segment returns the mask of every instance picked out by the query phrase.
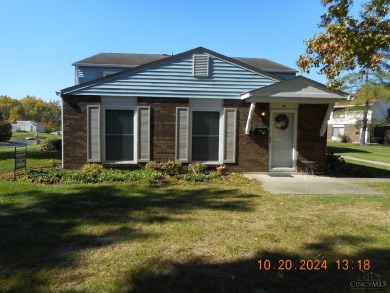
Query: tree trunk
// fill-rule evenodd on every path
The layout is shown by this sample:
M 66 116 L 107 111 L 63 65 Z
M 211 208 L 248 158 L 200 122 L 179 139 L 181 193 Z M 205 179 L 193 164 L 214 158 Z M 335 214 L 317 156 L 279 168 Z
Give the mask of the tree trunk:
M 369 102 L 367 99 L 365 102 L 363 113 L 362 125 L 362 129 L 360 139 L 360 145 L 365 145 L 365 140 L 367 129 L 367 119 L 369 107 Z

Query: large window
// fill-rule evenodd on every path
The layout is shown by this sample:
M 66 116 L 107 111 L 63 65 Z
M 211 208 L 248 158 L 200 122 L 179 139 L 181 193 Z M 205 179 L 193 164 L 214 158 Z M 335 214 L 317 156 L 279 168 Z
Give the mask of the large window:
M 344 126 L 333 126 L 332 129 L 332 137 L 337 140 L 339 135 L 343 135 L 344 133 Z
M 134 161 L 134 110 L 112 110 L 107 109 L 105 115 L 105 147 L 106 161 Z
M 192 114 L 192 161 L 208 161 L 210 162 L 219 160 L 219 134 L 220 112 L 208 111 L 193 111 Z

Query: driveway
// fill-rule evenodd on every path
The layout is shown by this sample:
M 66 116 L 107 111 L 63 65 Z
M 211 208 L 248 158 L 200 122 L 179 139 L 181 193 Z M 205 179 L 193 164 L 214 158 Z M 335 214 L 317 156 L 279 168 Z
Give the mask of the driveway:
M 262 187 L 270 193 L 281 194 L 361 194 L 382 194 L 379 192 L 360 185 L 358 183 L 371 182 L 380 182 L 385 181 L 390 182 L 390 179 L 374 178 L 339 178 L 323 176 L 313 176 L 279 173 L 247 173 L 243 175 L 251 179 L 257 179 L 262 183 Z

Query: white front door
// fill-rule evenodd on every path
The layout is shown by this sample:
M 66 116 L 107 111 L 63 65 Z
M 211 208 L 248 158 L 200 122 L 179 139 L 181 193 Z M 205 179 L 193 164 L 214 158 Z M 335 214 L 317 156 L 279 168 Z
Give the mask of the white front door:
M 297 125 L 296 121 L 297 111 L 293 110 L 271 110 L 270 129 L 270 137 L 269 139 L 270 143 L 269 147 L 270 151 L 269 166 L 269 171 L 295 171 L 296 166 L 295 162 L 296 162 L 295 158 Z

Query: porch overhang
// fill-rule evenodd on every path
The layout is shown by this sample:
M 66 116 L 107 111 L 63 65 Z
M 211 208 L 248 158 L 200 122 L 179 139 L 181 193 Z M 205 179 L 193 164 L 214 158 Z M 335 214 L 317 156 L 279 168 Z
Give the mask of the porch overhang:
M 276 103 L 299 104 L 324 104 L 328 105 L 328 109 L 323 121 L 320 131 L 320 135 L 323 136 L 326 130 L 327 122 L 336 102 L 348 99 L 349 94 L 341 91 L 331 91 L 324 85 L 313 80 L 300 76 L 299 76 L 279 82 L 278 82 L 271 85 L 246 92 L 241 94 L 241 99 L 251 104 L 251 109 L 248 116 L 246 127 L 246 134 L 248 134 L 251 127 L 252 116 L 256 103 Z

